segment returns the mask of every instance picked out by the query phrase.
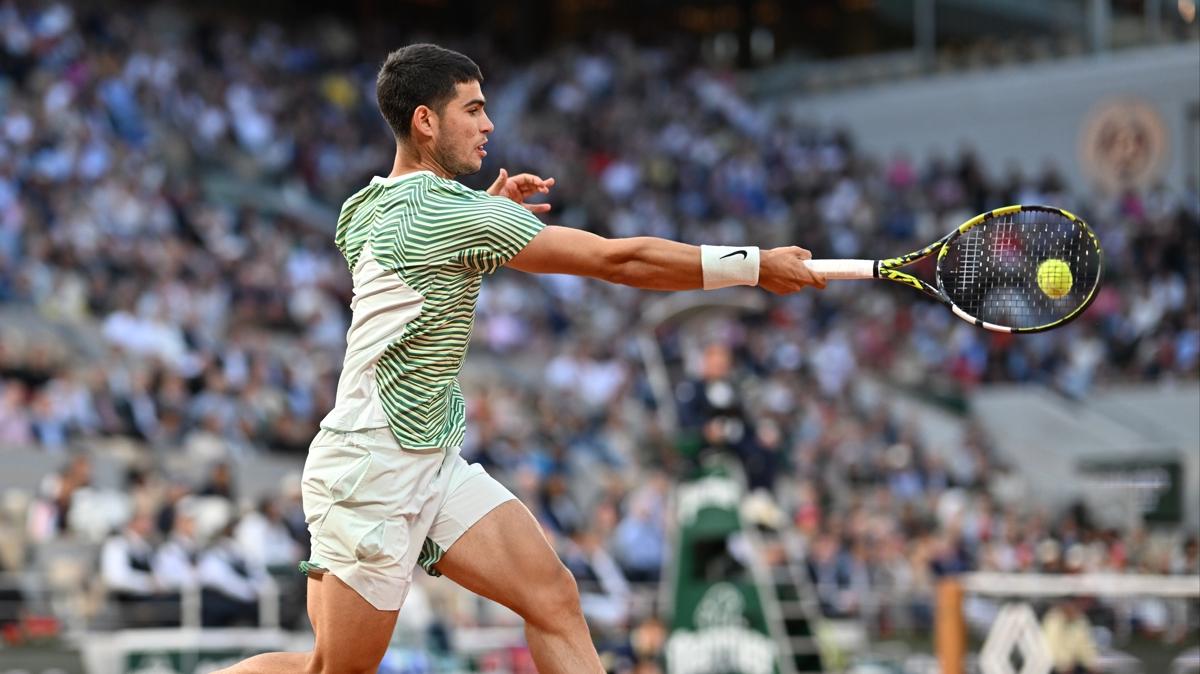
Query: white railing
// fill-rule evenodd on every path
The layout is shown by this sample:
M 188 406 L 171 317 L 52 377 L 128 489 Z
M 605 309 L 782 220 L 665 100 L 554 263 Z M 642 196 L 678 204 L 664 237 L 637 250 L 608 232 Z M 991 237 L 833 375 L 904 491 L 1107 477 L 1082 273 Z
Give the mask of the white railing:
M 1170 598 L 1200 597 L 1200 576 L 1190 575 L 1182 576 L 1118 574 L 1081 574 L 1075 575 L 978 572 L 963 575 L 960 580 L 965 591 L 971 594 L 992 596 L 1057 597 L 1080 595 L 1111 597 L 1152 596 Z

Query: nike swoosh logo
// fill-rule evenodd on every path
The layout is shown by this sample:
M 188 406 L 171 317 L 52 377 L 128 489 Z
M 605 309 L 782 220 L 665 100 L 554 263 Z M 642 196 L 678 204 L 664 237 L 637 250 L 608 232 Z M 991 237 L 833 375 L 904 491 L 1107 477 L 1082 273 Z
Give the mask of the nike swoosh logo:
M 745 250 L 738 250 L 730 253 L 718 259 L 725 259 L 731 257 L 735 255 L 741 255 L 742 259 L 746 259 L 748 256 L 748 252 Z

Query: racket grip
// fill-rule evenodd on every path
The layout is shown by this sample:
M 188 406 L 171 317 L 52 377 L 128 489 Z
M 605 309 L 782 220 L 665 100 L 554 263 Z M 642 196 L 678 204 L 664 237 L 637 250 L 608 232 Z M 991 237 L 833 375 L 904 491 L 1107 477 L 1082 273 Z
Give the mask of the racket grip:
M 824 259 L 820 260 L 813 259 L 805 261 L 805 265 L 812 271 L 823 274 L 826 278 L 831 280 L 870 279 L 875 278 L 875 260 L 859 259 Z

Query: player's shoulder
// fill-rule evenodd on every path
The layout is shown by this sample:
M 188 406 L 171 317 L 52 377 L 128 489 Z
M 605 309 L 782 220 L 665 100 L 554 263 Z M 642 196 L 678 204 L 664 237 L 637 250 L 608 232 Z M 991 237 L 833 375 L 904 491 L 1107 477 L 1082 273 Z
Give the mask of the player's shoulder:
M 339 212 L 338 221 L 340 226 L 353 220 L 360 219 L 362 214 L 370 210 L 374 200 L 378 195 L 378 187 L 373 184 L 369 184 L 351 195 L 343 202 Z
M 515 212 L 526 213 L 525 209 L 509 199 L 492 195 L 484 191 L 471 188 L 455 180 L 447 179 L 435 176 L 431 176 L 432 183 L 429 192 L 434 198 L 441 197 L 441 206 L 450 208 L 461 207 L 475 213 L 479 213 L 495 215 L 510 215 Z
M 483 191 L 473 189 L 457 181 L 430 174 L 428 178 L 430 192 L 451 198 L 459 199 L 465 201 L 478 202 L 490 200 L 492 196 Z
M 374 193 L 378 192 L 377 185 L 372 181 L 349 196 L 343 203 L 342 210 L 353 207 L 369 198 Z

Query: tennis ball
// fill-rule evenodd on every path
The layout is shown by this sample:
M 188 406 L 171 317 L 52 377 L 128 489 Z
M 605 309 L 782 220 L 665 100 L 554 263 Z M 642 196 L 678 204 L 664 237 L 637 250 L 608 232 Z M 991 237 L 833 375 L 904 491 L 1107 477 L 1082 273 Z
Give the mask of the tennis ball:
M 1047 296 L 1056 299 L 1060 298 L 1068 293 L 1072 287 L 1073 279 L 1069 266 L 1062 260 L 1051 258 L 1042 262 L 1039 266 L 1037 274 L 1038 285 Z

